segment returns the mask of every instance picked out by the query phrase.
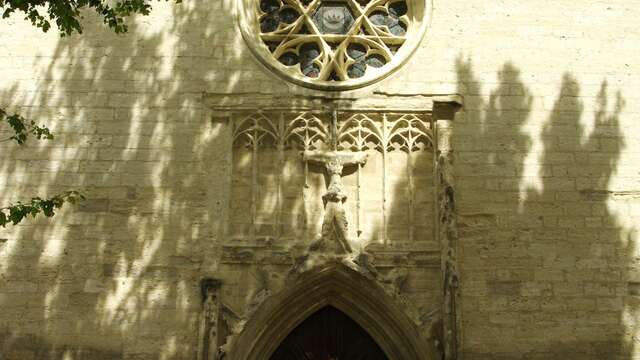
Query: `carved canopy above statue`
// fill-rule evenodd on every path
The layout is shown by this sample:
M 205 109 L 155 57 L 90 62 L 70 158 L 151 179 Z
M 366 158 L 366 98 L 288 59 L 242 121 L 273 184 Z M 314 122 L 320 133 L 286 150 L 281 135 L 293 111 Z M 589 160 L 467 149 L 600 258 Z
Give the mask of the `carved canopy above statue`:
M 350 111 L 336 112 L 335 130 L 331 129 L 332 113 L 264 111 L 260 112 L 234 115 L 233 124 L 234 151 L 229 236 L 240 244 L 244 242 L 266 241 L 274 245 L 288 246 L 313 241 L 319 233 L 325 232 L 328 211 L 343 211 L 345 236 L 350 238 L 355 247 L 370 244 L 437 249 L 434 233 L 435 190 L 433 180 L 434 163 L 433 128 L 431 117 L 423 113 L 379 113 Z M 341 163 L 337 174 L 328 168 L 332 161 Z M 339 201 L 332 201 L 328 194 L 340 192 Z M 363 160 L 346 160 L 361 153 Z M 331 207 L 334 202 L 340 209 Z

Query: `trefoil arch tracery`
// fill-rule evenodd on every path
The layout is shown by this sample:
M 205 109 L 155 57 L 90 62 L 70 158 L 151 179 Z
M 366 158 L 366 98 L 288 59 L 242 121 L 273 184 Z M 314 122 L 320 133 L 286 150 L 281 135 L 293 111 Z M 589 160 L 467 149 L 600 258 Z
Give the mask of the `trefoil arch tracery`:
M 396 242 L 434 241 L 430 224 L 434 207 L 433 184 L 429 184 L 434 150 L 431 116 L 427 113 L 408 113 L 353 111 L 337 112 L 335 135 L 331 134 L 331 114 L 310 112 L 264 111 L 235 116 L 232 122 L 235 153 L 244 160 L 237 165 L 239 174 L 233 177 L 248 184 L 246 177 L 251 176 L 250 185 L 240 190 L 241 196 L 250 195 L 247 202 L 231 203 L 239 209 L 233 212 L 248 219 L 235 221 L 242 230 L 231 236 L 240 239 L 268 238 L 277 241 L 303 240 L 307 242 L 313 238 L 314 228 L 320 219 L 313 215 L 322 211 L 320 203 L 316 208 L 309 208 L 309 204 L 321 197 L 310 194 L 314 190 L 310 184 L 320 181 L 299 155 L 303 152 L 329 148 L 334 136 L 337 151 L 367 152 L 372 163 L 380 164 L 381 172 L 376 173 L 361 164 L 357 164 L 355 176 L 346 185 L 351 191 L 349 201 L 355 208 L 349 216 L 353 225 L 352 235 L 364 242 L 388 243 L 392 240 Z M 396 195 L 399 187 L 406 187 L 406 195 Z M 297 207 L 290 200 L 296 197 L 300 200 Z M 265 163 L 274 163 L 273 168 L 267 169 Z M 265 209 L 269 209 L 272 216 L 265 216 Z M 377 189 L 373 193 L 363 188 Z

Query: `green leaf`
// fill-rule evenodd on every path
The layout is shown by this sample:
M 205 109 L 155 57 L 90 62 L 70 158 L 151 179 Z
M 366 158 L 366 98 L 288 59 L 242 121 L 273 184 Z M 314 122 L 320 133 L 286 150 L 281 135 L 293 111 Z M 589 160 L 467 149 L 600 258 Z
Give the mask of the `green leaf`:
M 148 15 L 152 9 L 151 2 L 146 0 L 124 0 L 116 2 L 101 0 L 64 0 L 54 1 L 32 0 L 9 0 L 0 2 L 0 10 L 4 10 L 3 17 L 7 17 L 16 11 L 24 13 L 26 18 L 35 26 L 41 28 L 45 33 L 49 30 L 53 21 L 62 36 L 78 33 L 82 34 L 82 27 L 79 20 L 83 17 L 80 16 L 81 10 L 92 10 L 103 19 L 103 23 L 117 33 L 126 32 L 128 28 L 122 24 L 126 18 L 135 15 Z M 178 4 L 182 0 L 175 0 Z M 43 11 L 42 15 L 39 11 Z
M 20 202 L 15 203 L 0 209 L 0 226 L 5 228 L 8 223 L 15 225 L 21 222 L 28 216 L 36 217 L 40 213 L 48 217 L 54 216 L 56 210 L 62 208 L 65 203 L 74 204 L 85 199 L 84 195 L 77 191 L 68 191 L 54 196 L 48 199 L 43 199 L 39 197 L 33 197 L 27 205 Z
M 28 138 L 29 135 L 33 135 L 39 140 L 49 140 L 54 138 L 54 136 L 46 126 L 38 125 L 33 121 L 28 121 L 23 117 L 17 114 L 8 115 L 4 109 L 0 109 L 0 122 L 5 121 L 12 129 L 14 133 L 8 140 L 14 140 L 20 145 L 24 144 Z

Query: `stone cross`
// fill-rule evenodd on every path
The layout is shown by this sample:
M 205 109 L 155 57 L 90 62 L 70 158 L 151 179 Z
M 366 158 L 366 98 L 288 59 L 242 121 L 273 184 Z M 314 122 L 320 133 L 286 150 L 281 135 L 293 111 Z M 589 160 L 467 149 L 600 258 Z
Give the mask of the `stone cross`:
M 325 204 L 325 211 L 322 228 L 322 235 L 320 241 L 328 241 L 333 233 L 344 252 L 351 253 L 352 249 L 348 239 L 348 225 L 345 208 L 343 204 L 347 198 L 343 188 L 342 179 L 342 171 L 345 166 L 358 165 L 365 165 L 368 155 L 364 152 L 357 152 L 337 151 L 337 117 L 334 110 L 328 139 L 332 149 L 328 150 L 304 151 L 302 155 L 305 162 L 314 162 L 323 165 L 330 179 L 329 184 L 325 193 L 322 197 Z

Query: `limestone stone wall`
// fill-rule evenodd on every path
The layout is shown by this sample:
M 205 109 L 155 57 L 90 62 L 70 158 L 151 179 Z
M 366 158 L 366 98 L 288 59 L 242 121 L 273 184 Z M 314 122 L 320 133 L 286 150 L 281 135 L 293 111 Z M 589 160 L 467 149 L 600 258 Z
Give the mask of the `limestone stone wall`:
M 0 204 L 75 189 L 85 191 L 87 202 L 64 210 L 51 219 L 36 219 L 0 230 L 0 359 L 193 359 L 197 353 L 202 297 L 199 281 L 204 277 L 236 278 L 238 286 L 226 287 L 226 297 L 246 304 L 260 288 L 260 267 L 239 273 L 220 263 L 230 185 L 230 128 L 203 100 L 210 94 L 227 93 L 239 95 L 248 105 L 256 94 L 311 96 L 319 93 L 286 83 L 263 68 L 245 46 L 232 15 L 235 1 L 194 1 L 179 5 L 157 2 L 151 15 L 133 20 L 129 34 L 118 36 L 107 31 L 87 13 L 85 35 L 61 38 L 53 31 L 44 35 L 17 16 L 0 20 L 0 105 L 49 126 L 56 136 L 51 142 L 32 141 L 23 147 L 0 141 Z M 457 253 L 460 276 L 460 358 L 467 360 L 502 359 L 640 359 L 639 317 L 640 291 L 638 232 L 640 209 L 640 128 L 638 124 L 640 76 L 638 56 L 640 4 L 635 1 L 433 1 L 432 20 L 422 44 L 406 66 L 385 81 L 348 95 L 360 97 L 402 95 L 405 102 L 436 94 L 461 94 L 465 107 L 455 117 L 452 133 L 459 238 Z M 437 279 L 425 276 L 408 281 L 416 290 L 437 289 Z M 9 135 L 7 127 L 0 127 L 0 135 Z

